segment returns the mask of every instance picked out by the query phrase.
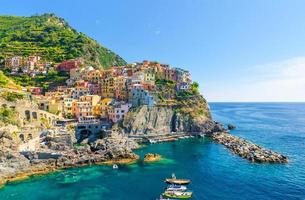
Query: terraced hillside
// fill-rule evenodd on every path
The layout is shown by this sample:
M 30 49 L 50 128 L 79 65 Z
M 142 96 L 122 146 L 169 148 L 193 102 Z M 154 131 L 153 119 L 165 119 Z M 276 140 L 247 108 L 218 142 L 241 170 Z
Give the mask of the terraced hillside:
M 13 80 L 6 76 L 4 74 L 1 70 L 0 72 L 0 89 L 2 88 L 15 89 L 20 90 L 21 88 L 20 86 L 16 84 Z
M 53 14 L 45 14 L 43 15 L 27 17 L 5 16 L 0 16 L 0 61 L 6 56 L 18 55 L 25 56 L 34 55 L 32 54 L 40 55 L 45 60 L 57 63 L 62 61 L 79 57 L 86 59 L 86 63 L 94 66 L 98 68 L 106 68 L 115 65 L 123 65 L 127 63 L 119 56 L 114 53 L 110 50 L 102 46 L 94 40 L 82 33 L 78 32 L 74 29 L 63 19 L 58 17 Z

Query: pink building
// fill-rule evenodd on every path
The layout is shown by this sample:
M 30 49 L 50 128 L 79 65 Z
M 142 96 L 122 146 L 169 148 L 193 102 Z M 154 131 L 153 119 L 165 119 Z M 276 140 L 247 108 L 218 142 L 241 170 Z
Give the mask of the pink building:
M 126 103 L 122 102 L 118 102 L 113 105 L 109 106 L 108 111 L 109 118 L 113 123 L 117 123 L 118 121 L 122 120 L 131 107 L 131 104 Z

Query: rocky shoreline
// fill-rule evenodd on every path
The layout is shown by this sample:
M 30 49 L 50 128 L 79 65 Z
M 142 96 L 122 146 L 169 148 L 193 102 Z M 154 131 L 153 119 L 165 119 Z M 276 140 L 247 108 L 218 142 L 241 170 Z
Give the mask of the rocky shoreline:
M 53 135 L 49 135 L 41 139 L 40 147 L 34 151 L 18 152 L 11 145 L 11 139 L 3 143 L 10 146 L 2 146 L 0 150 L 0 188 L 7 183 L 15 181 L 20 181 L 36 175 L 41 175 L 68 168 L 79 167 L 92 165 L 130 164 L 135 162 L 139 159 L 138 155 L 134 154 L 132 150 L 140 147 L 133 139 L 129 138 L 113 130 L 110 135 L 105 138 L 92 141 L 84 140 L 75 147 L 75 136 L 74 132 L 58 133 Z M 192 137 L 206 135 L 216 142 L 222 144 L 234 153 L 252 162 L 259 163 L 288 163 L 288 158 L 282 155 L 254 144 L 244 139 L 231 135 L 217 123 L 202 134 L 193 134 Z M 162 156 L 155 154 L 147 154 L 144 159 L 144 162 L 153 162 L 162 159 Z M 168 135 L 165 134 L 157 137 L 168 139 Z M 183 137 L 176 137 L 178 139 L 191 137 L 182 134 Z
M 125 158 L 112 160 L 89 163 L 84 164 L 82 163 L 75 164 L 68 166 L 60 166 L 62 167 L 56 166 L 45 166 L 45 168 L 35 168 L 38 166 L 33 166 L 29 169 L 26 171 L 15 174 L 5 177 L 6 178 L 0 180 L 0 190 L 6 184 L 8 183 L 22 181 L 34 176 L 39 176 L 48 174 L 54 172 L 70 168 L 79 167 L 84 167 L 92 165 L 104 165 L 123 164 L 132 164 L 136 162 L 139 158 L 137 155 L 135 158 Z
M 71 134 L 58 134 L 55 136 L 49 136 L 42 139 L 42 143 L 37 151 L 26 151 L 20 152 L 13 150 L 10 148 L 4 148 L 0 149 L 0 186 L 10 182 L 20 181 L 36 175 L 41 175 L 68 168 L 79 167 L 92 165 L 130 164 L 136 162 L 139 158 L 139 156 L 133 153 L 132 150 L 138 148 L 138 144 L 124 136 L 115 133 L 108 137 L 102 139 L 98 139 L 93 142 L 85 142 L 76 147 L 73 143 L 71 143 L 70 136 L 74 137 L 72 132 Z
M 289 161 L 287 157 L 278 153 L 272 151 L 268 149 L 266 149 L 260 146 L 246 140 L 230 134 L 226 132 L 220 132 L 216 133 L 213 133 L 211 136 L 212 139 L 217 142 L 223 145 L 234 153 L 241 157 L 246 159 L 252 162 L 261 163 L 288 163 Z

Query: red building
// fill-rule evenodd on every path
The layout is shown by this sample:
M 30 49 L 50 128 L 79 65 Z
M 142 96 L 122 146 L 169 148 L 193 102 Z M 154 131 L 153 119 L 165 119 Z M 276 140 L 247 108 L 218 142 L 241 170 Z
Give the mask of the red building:
M 83 63 L 83 61 L 79 59 L 75 59 L 77 60 L 72 60 L 64 61 L 58 65 L 56 69 L 58 70 L 56 71 L 69 72 L 70 72 L 71 69 L 79 68 Z
M 38 87 L 30 87 L 29 89 L 28 87 L 28 92 L 29 92 L 34 95 L 41 95 L 42 93 L 42 88 Z

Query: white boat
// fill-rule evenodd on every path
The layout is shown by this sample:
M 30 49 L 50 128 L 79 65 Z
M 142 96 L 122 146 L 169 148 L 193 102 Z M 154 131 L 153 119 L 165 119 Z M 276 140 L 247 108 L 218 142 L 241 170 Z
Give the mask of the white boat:
M 118 165 L 114 164 L 113 167 L 113 169 L 118 169 Z
M 163 195 L 170 198 L 181 199 L 186 199 L 191 198 L 193 193 L 190 191 L 184 191 L 186 192 L 180 191 L 165 191 L 165 193 Z
M 152 139 L 149 139 L 149 143 L 153 144 L 157 143 L 157 141 Z
M 174 185 L 169 185 L 166 190 L 167 191 L 186 191 L 187 189 L 187 187 L 183 185 L 176 185 L 172 184 Z

